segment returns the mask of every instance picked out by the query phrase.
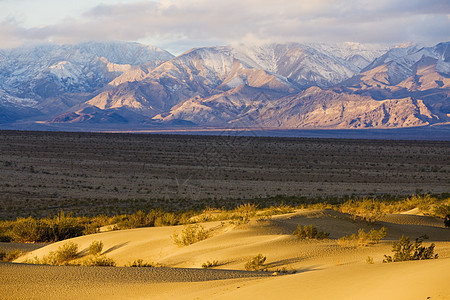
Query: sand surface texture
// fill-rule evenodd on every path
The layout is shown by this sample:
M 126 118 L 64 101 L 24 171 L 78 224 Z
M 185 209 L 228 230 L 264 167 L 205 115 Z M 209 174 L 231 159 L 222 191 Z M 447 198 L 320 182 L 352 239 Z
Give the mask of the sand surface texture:
M 450 299 L 450 230 L 445 228 L 441 219 L 412 214 L 387 215 L 373 226 L 361 221 L 354 221 L 346 215 L 330 210 L 303 211 L 276 217 L 264 222 L 253 220 L 249 224 L 237 225 L 219 222 L 203 223 L 210 233 L 209 239 L 184 247 L 177 247 L 171 238 L 171 234 L 183 231 L 183 226 L 133 229 L 107 232 L 70 239 L 78 244 L 82 255 L 86 255 L 89 244 L 95 239 L 104 242 L 103 254 L 115 260 L 120 267 L 136 259 L 163 264 L 167 268 L 77 267 L 60 267 L 17 264 L 1 264 L 1 289 L 6 299 L 15 299 L 29 296 L 38 299 L 52 298 L 105 299 L 141 298 L 148 299 L 269 299 L 351 299 Z M 411 240 L 424 234 L 430 238 L 424 245 L 434 242 L 440 259 L 385 264 L 381 262 L 385 253 L 392 256 L 391 243 L 403 234 L 410 236 Z M 371 228 L 380 229 L 384 225 L 388 230 L 388 237 L 376 245 L 365 247 L 340 246 L 336 239 L 344 235 L 356 233 L 360 227 L 367 231 Z M 315 225 L 319 230 L 331 233 L 328 240 L 301 240 L 291 234 L 298 225 Z M 243 272 L 245 263 L 259 253 L 266 255 L 269 272 Z M 63 241 L 36 250 L 20 258 L 15 262 L 23 262 L 27 259 L 47 255 L 67 241 Z M 208 260 L 217 260 L 220 264 L 212 270 L 201 270 L 201 265 Z M 298 273 L 285 275 L 272 273 L 282 268 Z M 368 256 L 373 258 L 374 264 L 365 263 Z

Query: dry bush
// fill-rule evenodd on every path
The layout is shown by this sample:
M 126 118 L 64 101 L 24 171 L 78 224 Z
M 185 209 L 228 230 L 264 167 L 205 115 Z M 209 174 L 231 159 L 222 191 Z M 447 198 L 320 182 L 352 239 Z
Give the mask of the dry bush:
M 203 240 L 207 239 L 209 235 L 204 226 L 197 224 L 193 224 L 191 225 L 186 225 L 183 230 L 180 237 L 177 233 L 174 233 L 171 237 L 176 245 L 181 246 L 187 246 Z
M 245 264 L 245 269 L 248 271 L 267 271 L 267 264 L 265 264 L 266 258 L 267 257 L 261 254 L 258 254 L 258 255 L 254 257 L 249 261 Z
M 68 242 L 59 247 L 57 251 L 56 252 L 55 258 L 56 260 L 56 264 L 63 264 L 72 260 L 76 259 L 78 256 L 78 245 L 72 242 Z
M 338 210 L 341 212 L 350 214 L 354 220 L 360 219 L 366 221 L 370 223 L 374 223 L 386 214 L 387 210 L 387 203 L 374 199 L 369 199 L 365 198 L 362 200 L 350 200 L 338 206 Z
M 362 247 L 371 245 L 378 244 L 381 239 L 387 237 L 387 230 L 384 226 L 379 230 L 371 229 L 369 232 L 365 232 L 364 229 L 359 229 L 357 234 L 347 235 L 343 237 L 339 238 L 338 243 L 344 246 L 362 246 Z
M 293 235 L 298 237 L 302 239 L 326 239 L 331 234 L 324 232 L 318 231 L 317 228 L 311 225 L 302 227 L 301 225 L 298 225 L 296 230 L 293 233 Z
M 9 262 L 13 261 L 19 257 L 22 253 L 20 250 L 17 249 L 15 250 L 7 252 L 5 251 L 0 251 L 0 261 Z
M 116 262 L 112 259 L 105 256 L 94 256 L 96 257 L 92 257 L 84 259 L 81 263 L 82 266 L 116 266 Z
M 54 265 L 71 265 L 75 264 L 72 261 L 78 258 L 78 245 L 72 242 L 69 242 L 59 247 L 57 251 L 51 251 L 48 255 L 43 257 L 40 259 L 37 257 L 25 261 L 25 263 L 35 264 Z
M 234 209 L 231 214 L 230 219 L 231 219 L 230 223 L 238 225 L 248 223 L 252 217 L 256 215 L 258 208 L 258 204 L 253 204 L 247 203 L 239 206 Z
M 386 255 L 383 261 L 384 263 L 391 262 L 395 262 L 415 260 L 437 259 L 439 254 L 434 254 L 435 243 L 432 243 L 429 247 L 421 246 L 424 239 L 426 239 L 429 237 L 423 236 L 416 239 L 414 244 L 410 243 L 409 237 L 402 235 L 398 242 L 393 241 L 392 247 L 393 257 Z
M 153 263 L 147 263 L 142 260 L 144 259 L 137 259 L 125 266 L 130 267 L 154 267 L 157 266 Z
M 104 246 L 102 241 L 94 241 L 96 240 L 92 241 L 90 245 L 89 246 L 89 254 L 95 256 L 100 255 L 103 249 L 103 245 Z
M 213 260 L 211 263 L 208 259 L 208 261 L 202 264 L 202 268 L 207 269 L 207 268 L 211 268 L 215 267 L 219 265 L 219 262 L 217 260 Z

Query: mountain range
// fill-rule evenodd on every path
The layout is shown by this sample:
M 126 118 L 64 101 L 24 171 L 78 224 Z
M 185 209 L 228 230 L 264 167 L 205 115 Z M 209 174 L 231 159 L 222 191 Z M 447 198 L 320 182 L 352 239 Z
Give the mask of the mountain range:
M 115 129 L 188 127 L 209 128 L 254 128 L 287 129 L 322 128 L 332 129 L 375 128 L 397 128 L 447 124 L 450 120 L 450 41 L 429 47 L 407 44 L 394 46 L 352 43 L 330 44 L 306 44 L 294 43 L 251 46 L 243 45 L 196 48 L 177 56 L 157 47 L 125 42 L 89 42 L 75 45 L 46 45 L 0 50 L 0 125 L 33 129 L 34 124 L 74 126 L 81 126 L 87 130 L 95 130 L 104 126 Z

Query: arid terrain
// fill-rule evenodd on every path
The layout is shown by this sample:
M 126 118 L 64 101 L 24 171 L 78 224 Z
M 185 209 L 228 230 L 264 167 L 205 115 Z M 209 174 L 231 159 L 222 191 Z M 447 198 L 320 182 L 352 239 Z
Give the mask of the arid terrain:
M 450 238 L 449 229 L 444 228 L 442 220 L 417 214 L 416 210 L 402 214 L 388 214 L 371 226 L 365 222 L 352 220 L 348 215 L 331 210 L 300 210 L 293 213 L 277 216 L 263 222 L 255 220 L 239 225 L 226 222 L 211 222 L 203 224 L 210 234 L 208 239 L 183 247 L 175 245 L 171 235 L 183 231 L 183 226 L 148 228 L 113 231 L 79 237 L 69 240 L 79 245 L 80 256 L 86 256 L 91 242 L 95 240 L 104 242 L 103 255 L 116 261 L 117 267 L 40 266 L 34 265 L 0 263 L 2 278 L 0 286 L 6 299 L 27 298 L 43 299 L 50 297 L 56 299 L 119 299 L 128 298 L 151 299 L 271 299 L 275 298 L 308 299 L 448 299 L 450 295 L 448 283 L 450 279 Z M 381 263 L 385 254 L 391 255 L 391 242 L 405 235 L 415 238 L 426 233 L 430 239 L 424 243 L 427 247 L 433 242 L 440 258 L 424 261 Z M 337 239 L 345 235 L 355 233 L 361 228 L 365 230 L 382 228 L 387 227 L 387 237 L 378 244 L 365 246 L 355 246 L 340 243 Z M 291 234 L 298 224 L 304 225 L 311 224 L 331 234 L 326 240 L 302 240 Z M 267 257 L 266 264 L 269 272 L 243 271 L 245 263 L 259 253 Z M 19 258 L 15 262 L 23 262 L 27 259 L 42 258 L 68 241 L 61 241 L 39 249 Z M 164 265 L 164 267 L 142 268 L 122 267 L 138 259 Z M 203 263 L 215 260 L 218 264 L 212 269 L 200 269 Z
M 209 209 L 188 221 L 199 222 L 207 234 L 206 239 L 187 245 L 176 243 L 190 225 L 169 226 L 114 230 L 114 224 L 102 227 L 99 233 L 81 236 L 49 244 L 0 243 L 0 251 L 19 249 L 24 253 L 12 263 L 0 262 L 2 297 L 6 299 L 118 299 L 129 298 L 152 299 L 270 299 L 274 297 L 298 299 L 450 299 L 450 232 L 441 218 L 425 214 L 448 206 L 448 197 L 433 198 L 419 197 L 401 202 L 409 209 L 390 213 L 386 210 L 371 223 L 357 218 L 337 207 L 300 209 L 293 206 L 308 203 L 340 201 L 353 196 L 379 197 L 379 201 L 417 193 L 449 193 L 450 142 L 245 137 L 233 134 L 214 136 L 34 132 L 0 131 L 0 180 L 1 220 L 10 220 L 27 216 L 44 217 L 62 210 L 79 216 L 114 215 L 158 208 L 168 211 L 222 207 L 231 209 L 248 202 L 260 204 L 260 209 L 279 202 L 292 202 L 289 210 L 277 215 L 251 214 L 249 219 L 210 219 L 223 210 Z M 101 257 L 114 261 L 116 267 L 59 266 L 27 264 L 42 263 L 70 241 L 78 246 L 75 264 L 92 258 L 90 247 L 94 241 L 102 242 Z M 426 234 L 423 245 L 428 248 L 433 242 L 439 259 L 383 263 L 384 255 L 392 255 L 392 243 L 405 235 L 412 241 Z M 387 228 L 387 234 L 379 242 L 361 245 L 339 239 L 361 231 L 379 230 L 383 227 Z M 302 239 L 292 234 L 298 225 L 311 225 L 329 234 L 327 240 Z M 263 265 L 267 272 L 246 270 L 248 261 L 259 254 L 267 258 Z M 140 261 L 154 267 L 133 268 L 128 265 Z M 212 262 L 210 269 L 201 269 L 206 262 Z M 427 210 L 422 210 L 422 201 L 428 201 Z M 240 209 L 255 209 L 259 206 L 244 206 Z M 365 208 L 365 213 L 372 213 L 371 208 Z
M 316 139 L 245 137 L 235 133 L 223 133 L 219 136 L 76 133 L 2 131 L 0 137 L 0 217 L 6 219 L 31 216 L 43 217 L 62 209 L 80 215 L 131 213 L 139 209 L 161 208 L 166 210 L 201 209 L 208 205 L 218 207 L 226 206 L 231 207 L 256 199 L 263 199 L 277 195 L 304 197 L 374 196 L 383 194 L 398 195 L 411 195 L 417 192 L 428 193 L 441 193 L 449 191 L 450 173 L 450 142 Z

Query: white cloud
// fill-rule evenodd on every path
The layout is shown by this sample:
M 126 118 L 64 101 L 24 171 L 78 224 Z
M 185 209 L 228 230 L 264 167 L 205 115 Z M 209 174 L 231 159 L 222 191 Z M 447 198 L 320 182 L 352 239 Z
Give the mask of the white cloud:
M 449 40 L 450 23 L 448 17 L 450 6 L 447 0 L 349 0 L 345 1 L 331 0 L 297 1 L 279 0 L 230 0 L 226 1 L 200 0 L 161 0 L 99 5 L 87 10 L 84 14 L 67 18 L 55 24 L 27 28 L 10 18 L 3 21 L 0 28 L 0 45 L 7 47 L 15 46 L 25 42 L 42 42 L 50 40 L 62 43 L 68 43 L 86 40 L 131 40 L 150 41 L 157 45 L 186 50 L 193 45 L 226 44 L 234 42 L 259 41 L 310 41 L 333 42 L 351 41 L 370 42 L 400 42 L 412 40 L 432 43 Z

